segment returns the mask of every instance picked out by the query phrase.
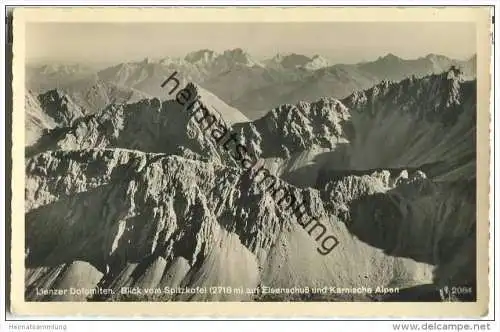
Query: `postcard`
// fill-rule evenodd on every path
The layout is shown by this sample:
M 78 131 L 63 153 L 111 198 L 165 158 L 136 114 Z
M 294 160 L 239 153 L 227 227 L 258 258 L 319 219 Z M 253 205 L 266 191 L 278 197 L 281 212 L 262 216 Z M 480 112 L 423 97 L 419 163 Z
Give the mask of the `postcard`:
M 490 76 L 492 13 L 489 7 L 293 7 L 55 8 L 15 8 L 13 15 L 12 227 L 10 298 L 11 312 L 21 315 L 82 315 L 170 317 L 377 317 L 381 315 L 431 317 L 478 317 L 487 314 L 490 291 L 488 284 L 489 168 Z

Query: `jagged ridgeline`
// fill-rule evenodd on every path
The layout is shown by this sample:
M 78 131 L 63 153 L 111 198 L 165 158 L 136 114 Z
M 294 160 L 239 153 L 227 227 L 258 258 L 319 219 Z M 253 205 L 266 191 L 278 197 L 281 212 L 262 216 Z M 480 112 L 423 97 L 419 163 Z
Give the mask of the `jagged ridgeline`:
M 187 301 L 195 300 L 266 301 L 276 300 L 341 301 L 409 300 L 413 301 L 474 300 L 475 275 L 476 81 L 464 81 L 459 71 L 453 69 L 445 73 L 395 82 L 385 81 L 367 90 L 357 92 L 341 100 L 323 98 L 315 102 L 302 102 L 278 106 L 259 119 L 252 121 L 195 83 L 187 86 L 209 110 L 216 110 L 217 119 L 239 135 L 242 141 L 293 194 L 304 201 L 307 214 L 321 221 L 340 242 L 332 251 L 313 239 L 300 225 L 296 215 L 278 205 L 272 191 L 262 189 L 238 163 L 174 100 L 146 99 L 135 102 L 110 104 L 100 111 L 74 116 L 71 97 L 45 99 L 29 95 L 26 111 L 37 115 L 40 136 L 26 145 L 26 299 L 31 300 L 142 300 Z M 373 293 L 287 294 L 208 293 L 139 295 L 119 294 L 122 288 L 156 289 L 218 286 L 247 289 L 306 287 L 371 288 Z M 40 289 L 111 289 L 111 293 L 97 295 L 79 294 L 39 294 Z M 453 286 L 461 286 L 474 291 L 459 296 L 445 292 Z M 398 294 L 385 294 L 377 288 L 401 289 Z M 53 112 L 64 104 L 68 112 Z
M 252 120 L 259 118 L 276 106 L 287 103 L 296 103 L 302 100 L 317 100 L 325 96 L 342 99 L 357 91 L 369 88 L 383 80 L 399 81 L 411 76 L 421 77 L 445 71 L 452 65 L 460 66 L 467 78 L 475 78 L 476 55 L 465 61 L 451 59 L 441 55 L 432 54 L 414 59 L 402 59 L 392 54 L 388 54 L 373 61 L 354 64 L 332 64 L 326 59 L 318 55 L 311 57 L 299 54 L 278 54 L 272 58 L 261 61 L 239 48 L 218 53 L 207 49 L 191 52 L 183 58 L 166 57 L 157 59 L 146 58 L 142 61 L 125 62 L 100 70 L 90 68 L 80 65 L 57 65 L 29 66 L 26 70 L 26 80 L 28 88 L 39 94 L 55 88 L 69 95 L 82 106 L 94 112 L 100 110 L 110 103 L 118 102 L 123 99 L 136 101 L 146 98 L 165 96 L 165 89 L 159 84 L 174 72 L 181 73 L 183 85 L 189 82 L 195 82 L 236 108 Z

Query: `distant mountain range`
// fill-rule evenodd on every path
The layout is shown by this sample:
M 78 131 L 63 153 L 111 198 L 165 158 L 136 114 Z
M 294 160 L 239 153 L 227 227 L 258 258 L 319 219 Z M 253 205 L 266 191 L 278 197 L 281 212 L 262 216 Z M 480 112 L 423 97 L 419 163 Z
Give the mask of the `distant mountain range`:
M 416 59 L 408 60 L 389 54 L 374 61 L 351 65 L 339 64 L 332 64 L 326 59 L 318 55 L 311 57 L 299 54 L 279 54 L 267 60 L 258 61 L 242 49 L 238 48 L 220 53 L 205 49 L 189 53 L 183 58 L 174 58 L 168 57 L 153 60 L 148 58 L 138 62 L 122 63 L 97 71 L 82 65 L 47 65 L 26 68 L 26 87 L 36 93 L 42 93 L 55 88 L 79 101 L 81 105 L 87 109 L 101 109 L 111 101 L 136 101 L 143 97 L 167 98 L 165 89 L 160 86 L 163 81 L 175 71 L 182 80 L 182 84 L 194 82 L 216 95 L 229 105 L 238 109 L 251 119 L 259 118 L 272 108 L 285 103 L 295 103 L 299 101 L 313 101 L 323 97 L 343 98 L 360 89 L 366 89 L 384 80 L 399 81 L 410 76 L 422 77 L 430 74 L 443 72 L 454 66 L 461 68 L 466 78 L 471 79 L 475 78 L 476 56 L 466 61 L 453 60 L 444 56 L 432 54 Z

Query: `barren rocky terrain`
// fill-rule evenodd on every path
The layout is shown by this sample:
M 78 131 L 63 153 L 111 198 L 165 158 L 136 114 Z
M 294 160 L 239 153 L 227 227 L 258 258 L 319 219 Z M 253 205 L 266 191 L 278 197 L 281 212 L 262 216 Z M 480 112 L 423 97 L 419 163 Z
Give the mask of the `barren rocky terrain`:
M 320 220 L 340 243 L 330 253 L 301 226 L 300 216 L 279 205 L 271 191 L 263 190 L 256 180 L 200 127 L 173 98 L 125 94 L 123 98 L 105 101 L 97 108 L 63 90 L 27 94 L 26 101 L 26 241 L 26 299 L 38 301 L 51 300 L 274 301 L 301 300 L 316 301 L 406 301 L 474 300 L 474 292 L 457 297 L 446 292 L 446 287 L 459 286 L 475 288 L 476 83 L 457 68 L 416 78 L 401 69 L 401 74 L 391 73 L 389 79 L 346 93 L 340 100 L 327 93 L 317 100 L 280 103 L 256 120 L 223 101 L 214 83 L 189 83 L 187 87 L 200 104 L 214 111 L 219 121 L 238 134 L 253 155 L 296 197 L 302 199 L 307 214 Z M 119 294 L 123 287 L 144 289 L 218 286 L 247 289 L 306 287 L 373 288 L 399 288 L 399 294 L 280 294 L 212 293 L 140 295 Z M 202 51 L 183 60 L 198 64 L 196 75 L 202 75 L 207 62 L 217 70 L 227 69 L 227 61 L 247 64 L 225 74 L 246 77 L 239 71 L 258 66 L 288 67 L 321 75 L 317 70 L 333 70 L 317 58 L 313 64 L 298 56 L 263 64 L 252 62 L 242 51 L 217 55 Z M 153 81 L 130 80 L 135 68 L 120 66 L 99 73 L 99 79 L 126 72 L 114 85 L 141 90 Z M 111 289 L 114 294 L 86 296 L 76 294 L 40 295 L 38 289 Z M 150 68 L 159 85 L 165 78 L 155 63 L 145 62 L 143 70 Z M 365 64 L 373 76 L 379 70 Z

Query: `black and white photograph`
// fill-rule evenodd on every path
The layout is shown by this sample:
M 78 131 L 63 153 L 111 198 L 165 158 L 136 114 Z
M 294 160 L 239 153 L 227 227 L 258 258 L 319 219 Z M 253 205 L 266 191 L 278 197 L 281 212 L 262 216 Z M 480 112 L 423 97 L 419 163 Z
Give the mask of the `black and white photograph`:
M 478 302 L 479 281 L 478 270 L 478 223 L 488 224 L 487 210 L 478 221 L 478 176 L 488 176 L 488 167 L 478 168 L 478 47 L 480 34 L 474 21 L 359 20 L 305 21 L 134 21 L 39 20 L 24 21 L 23 69 L 24 107 L 17 130 L 23 131 L 23 146 L 14 140 L 24 153 L 24 164 L 14 165 L 24 178 L 24 203 L 18 203 L 23 224 L 23 260 L 24 302 L 463 302 Z

